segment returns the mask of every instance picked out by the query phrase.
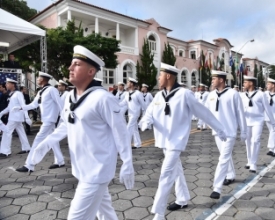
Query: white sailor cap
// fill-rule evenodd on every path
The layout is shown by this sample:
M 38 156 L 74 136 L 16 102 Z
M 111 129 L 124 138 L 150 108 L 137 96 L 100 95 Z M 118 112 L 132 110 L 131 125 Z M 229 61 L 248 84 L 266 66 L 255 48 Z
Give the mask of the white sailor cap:
M 161 63 L 160 71 L 162 71 L 173 75 L 177 75 L 179 73 L 179 69 L 176 68 L 176 67 L 163 63 Z
M 59 80 L 58 83 L 58 85 L 63 85 L 68 86 L 68 85 L 65 81 L 61 80 Z
M 252 81 L 257 80 L 257 78 L 252 76 L 248 76 L 244 75 L 243 78 L 243 80 L 248 81 Z
M 271 78 L 268 77 L 267 81 L 273 83 L 275 83 L 275 80 Z
M 116 84 L 120 85 L 124 85 L 122 86 L 126 85 L 122 82 L 119 82 Z
M 186 84 L 181 82 L 177 83 L 182 86 L 186 86 Z
M 191 88 L 196 88 L 196 86 L 195 85 L 191 85 Z
M 226 76 L 227 76 L 227 73 L 222 71 L 212 70 L 211 73 L 212 78 L 213 77 Z
M 52 79 L 52 76 L 49 74 L 39 71 L 39 76 L 44 77 L 51 79 Z
M 68 88 L 73 89 L 76 87 L 74 86 L 68 86 Z
M 129 76 L 128 81 L 135 83 L 136 85 L 138 82 L 136 79 L 130 77 Z
M 260 89 L 262 89 L 262 87 L 257 87 Z
M 199 86 L 202 87 L 206 87 L 206 85 L 202 83 L 200 83 Z
M 234 88 L 238 88 L 239 86 L 238 85 L 234 85 Z
M 76 46 L 75 46 L 73 50 L 74 50 L 73 59 L 79 59 L 88 63 L 95 67 L 98 70 L 100 70 L 101 67 L 105 65 L 105 63 L 96 55 L 92 52 L 86 48 L 82 46 L 78 45 Z
M 103 82 L 103 80 L 99 78 L 94 78 L 95 81 L 99 82 Z
M 148 87 L 146 88 L 150 87 L 146 84 L 142 84 L 142 87 Z
M 6 78 L 6 82 L 17 83 L 15 84 L 19 83 L 17 81 L 10 78 Z

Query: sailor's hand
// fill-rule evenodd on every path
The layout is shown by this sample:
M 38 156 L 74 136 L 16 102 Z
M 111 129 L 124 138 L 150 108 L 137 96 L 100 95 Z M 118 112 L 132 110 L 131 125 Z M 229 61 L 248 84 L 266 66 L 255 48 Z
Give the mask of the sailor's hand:
M 16 106 L 12 108 L 11 112 L 17 112 L 23 109 L 19 106 Z
M 121 172 L 120 177 L 120 182 L 124 184 L 127 190 L 128 189 L 133 189 L 134 187 L 134 173 L 126 174 L 122 174 Z
M 240 135 L 240 139 L 242 142 L 246 141 L 247 137 L 246 133 L 241 133 Z
M 32 120 L 30 118 L 26 118 L 26 120 L 25 120 L 28 125 L 31 126 L 32 124 Z
M 217 132 L 218 137 L 223 141 L 225 142 L 227 139 L 226 134 L 222 131 L 218 131 L 220 132 Z

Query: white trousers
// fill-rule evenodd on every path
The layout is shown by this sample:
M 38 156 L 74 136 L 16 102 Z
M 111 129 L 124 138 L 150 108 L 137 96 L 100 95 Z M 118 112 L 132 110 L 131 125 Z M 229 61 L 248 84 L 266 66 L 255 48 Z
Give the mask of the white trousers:
M 2 137 L 0 153 L 7 154 L 5 155 L 11 154 L 11 146 L 12 134 L 15 128 L 15 130 L 16 130 L 20 140 L 21 144 L 22 151 L 29 151 L 31 148 L 26 135 L 22 122 L 17 122 L 8 120 L 7 127 L 8 131 L 7 132 L 3 132 L 3 136 Z
M 190 197 L 187 184 L 185 179 L 183 170 L 180 158 L 181 151 L 170 151 L 164 149 L 164 153 L 165 157 L 163 161 L 158 187 L 151 212 L 156 214 L 163 215 L 165 214 L 166 208 L 168 201 L 170 193 L 174 183 L 175 183 L 175 188 L 176 200 L 175 202 L 179 205 L 186 205 Z
M 269 121 L 266 121 L 266 124 L 268 128 L 269 132 L 269 137 L 267 146 L 270 152 L 271 151 L 275 153 L 275 132 L 273 131 L 273 127 Z
M 198 123 L 197 124 L 198 128 L 205 129 L 206 127 L 206 123 L 200 119 L 198 119 Z
M 261 125 L 247 126 L 247 135 L 246 146 L 248 163 L 246 164 L 251 167 L 249 168 L 252 170 L 257 170 L 257 163 L 260 147 L 260 138 L 262 133 L 263 125 L 262 123 Z
M 219 160 L 219 161 L 216 168 L 214 179 L 213 187 L 215 192 L 221 193 L 223 182 L 226 179 L 231 179 L 229 180 L 235 179 L 235 172 L 234 165 L 232 157 L 232 153 L 235 143 L 236 138 L 229 137 L 228 136 L 226 141 L 225 142 L 221 141 L 219 137 L 215 135 L 215 141 L 220 153 Z
M 25 165 L 28 169 L 33 170 L 34 170 L 34 166 L 36 165 L 32 163 L 32 158 L 34 151 L 39 144 L 41 142 L 49 135 L 54 131 L 55 127 L 55 123 L 51 122 L 47 122 L 42 124 L 39 131 L 36 136 L 32 145 L 32 147 L 30 153 L 29 153 L 25 163 Z M 61 152 L 59 143 L 57 143 L 53 145 L 52 148 L 54 155 L 54 164 L 63 165 L 64 163 L 64 158 L 62 152 Z
M 137 147 L 141 147 L 141 142 L 140 135 L 138 129 L 138 117 L 140 116 L 130 115 L 129 116 L 129 120 L 127 126 L 128 132 L 131 140 L 132 142 L 132 138 L 134 142 L 134 146 Z
M 100 184 L 96 184 L 79 182 L 76 190 L 75 195 L 71 203 L 70 209 L 68 215 L 68 220 L 95 220 L 95 216 L 100 220 L 118 220 L 117 216 L 112 205 L 111 197 L 108 191 L 108 183 Z

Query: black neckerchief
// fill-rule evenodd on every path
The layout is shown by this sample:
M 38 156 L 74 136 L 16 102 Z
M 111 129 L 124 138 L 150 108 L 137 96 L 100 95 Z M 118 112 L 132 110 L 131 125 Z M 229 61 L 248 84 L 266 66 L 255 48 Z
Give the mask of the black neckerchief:
M 45 90 L 51 86 L 50 84 L 46 84 L 46 85 L 42 87 L 42 89 L 39 93 L 38 105 L 39 104 L 41 104 L 42 100 L 42 95 Z
M 7 104 L 9 104 L 11 98 L 16 91 L 16 90 L 10 93 L 9 94 L 7 100 Z
M 71 112 L 70 113 L 68 118 L 68 122 L 72 124 L 74 124 L 74 110 L 79 107 L 79 106 L 85 99 L 90 93 L 96 89 L 98 89 L 95 87 L 103 88 L 100 84 L 100 83 L 94 80 L 88 85 L 88 86 L 85 90 L 85 91 L 82 95 L 79 100 L 76 101 L 76 89 L 75 87 L 72 95 L 71 95 L 69 99 L 70 107 L 69 107 Z
M 205 91 L 203 92 L 201 92 L 200 100 L 201 99 L 203 98 L 202 94 L 203 95 Z
M 224 90 L 220 92 L 216 91 L 216 93 L 218 97 L 217 96 L 216 107 L 216 111 L 220 110 L 219 109 L 219 102 L 220 96 L 226 92 L 227 92 L 230 87 L 226 87 L 223 89 Z
M 121 96 L 124 92 L 126 90 L 124 90 L 120 93 L 119 94 L 119 100 L 121 100 Z
M 273 106 L 273 97 L 275 94 L 272 94 L 272 96 L 269 92 L 270 98 L 270 106 Z
M 147 92 L 144 96 L 143 94 L 144 99 L 144 103 L 146 100 L 145 99 L 148 93 Z
M 170 97 L 171 99 L 180 88 L 181 90 L 181 86 L 177 83 L 175 83 L 170 92 L 167 96 L 167 92 L 165 87 L 163 91 L 162 90 L 162 95 L 165 101 L 166 105 L 164 110 L 165 114 L 166 115 L 170 115 L 170 108 L 169 103 Z
M 249 107 L 252 107 L 253 106 L 252 99 L 255 95 L 257 93 L 257 89 L 250 97 L 247 91 L 246 94 L 247 98 L 248 96 L 249 102 Z
M 130 91 L 129 94 L 129 101 L 133 100 L 132 99 L 131 96 L 134 92 L 135 94 L 135 90 L 131 93 Z
M 62 97 L 65 92 L 61 93 L 60 92 L 60 97 Z

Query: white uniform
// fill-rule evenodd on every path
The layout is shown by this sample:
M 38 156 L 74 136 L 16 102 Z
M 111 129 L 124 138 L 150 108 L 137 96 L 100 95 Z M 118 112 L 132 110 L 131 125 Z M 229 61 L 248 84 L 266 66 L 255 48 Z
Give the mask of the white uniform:
M 22 122 L 24 122 L 28 117 L 27 113 L 21 112 L 15 112 L 11 110 L 16 106 L 24 106 L 25 102 L 24 97 L 22 93 L 18 91 L 15 91 L 10 93 L 8 99 L 9 99 L 9 103 L 7 107 L 0 113 L 3 114 L 3 115 L 9 113 L 8 121 L 7 126 L 7 131 L 4 131 L 2 137 L 0 153 L 8 155 L 11 154 L 11 146 L 12 134 L 15 128 L 17 132 L 21 143 L 22 152 L 23 151 L 30 151 L 30 145 L 27 138 Z
M 121 91 L 117 90 L 119 91 L 117 92 L 115 97 L 116 97 L 119 102 L 119 103 L 123 101 L 124 101 L 126 92 L 125 90 Z M 123 116 L 124 116 L 128 108 L 127 109 L 127 105 L 125 105 L 121 107 L 121 112 Z
M 267 99 L 262 91 L 255 91 L 247 93 L 242 93 L 241 96 L 244 108 L 247 126 L 247 138 L 246 142 L 247 156 L 248 161 L 247 166 L 250 166 L 250 170 L 255 171 L 257 170 L 257 164 L 258 156 L 260 148 L 260 139 L 262 131 L 264 120 L 264 112 L 266 111 L 268 117 L 269 117 L 271 125 L 274 127 L 275 123 L 273 115 Z M 251 100 L 252 106 L 248 105 Z M 253 96 L 253 97 L 249 99 L 247 95 L 250 97 Z
M 39 131 L 36 136 L 32 145 L 32 148 L 26 160 L 25 166 L 30 170 L 34 170 L 35 163 L 34 165 L 31 160 L 33 155 L 34 151 L 38 145 L 40 143 L 50 134 L 54 131 L 56 122 L 60 112 L 62 111 L 63 106 L 57 89 L 51 86 L 43 88 L 39 91 L 32 103 L 29 104 L 22 107 L 23 110 L 26 111 L 40 107 L 41 115 L 41 120 L 43 123 L 41 126 Z M 64 159 L 58 142 L 51 146 L 54 153 L 54 164 L 63 165 L 64 163 Z M 41 91 L 42 94 L 40 98 Z M 44 88 L 46 89 L 43 91 Z
M 143 115 L 144 115 L 146 110 L 151 102 L 152 102 L 153 98 L 152 94 L 148 92 L 146 93 L 141 94 L 143 95 L 143 99 L 145 104 L 145 109 L 143 111 Z
M 64 91 L 63 93 L 59 93 L 61 101 L 61 106 L 64 106 L 66 98 L 69 93 L 68 91 Z M 58 124 L 57 122 L 56 127 L 60 125 L 61 121 L 62 120 L 60 116 L 58 118 Z M 61 115 L 61 110 L 60 113 Z
M 145 106 L 142 94 L 140 91 L 137 90 L 133 91 L 127 91 L 125 95 L 124 101 L 120 102 L 120 106 L 128 106 L 128 122 L 127 127 L 131 141 L 133 137 L 134 142 L 134 146 L 138 148 L 141 147 L 141 141 L 138 129 L 138 119 L 141 113 L 141 111 L 145 109 Z M 131 96 L 131 100 L 130 98 Z
M 266 124 L 269 130 L 269 135 L 268 144 L 267 146 L 269 150 L 270 151 L 274 153 L 275 153 L 275 132 L 273 131 L 273 127 L 271 123 L 270 124 L 270 120 L 265 111 L 265 118 Z M 273 112 L 273 116 L 275 119 L 275 93 L 273 93 L 273 94 L 267 91 L 266 90 L 265 94 L 269 104 L 271 108 L 272 114 Z
M 44 148 L 43 144 L 49 149 L 52 143 L 58 142 L 67 136 L 68 140 L 72 167 L 72 173 L 79 181 L 74 198 L 72 201 L 67 220 L 80 219 L 95 220 L 96 213 L 99 220 L 111 219 L 114 220 L 118 219 L 114 210 L 111 204 L 111 197 L 108 191 L 108 185 L 114 176 L 116 170 L 117 158 L 118 152 L 123 162 L 120 173 L 129 175 L 134 173 L 132 162 L 132 152 L 130 146 L 130 141 L 127 130 L 125 121 L 120 112 L 120 107 L 114 96 L 103 89 L 97 86 L 85 91 L 91 91 L 79 106 L 73 111 L 74 123 L 67 122 L 70 114 L 71 116 L 69 100 L 71 96 L 74 104 L 76 100 L 73 95 L 73 90 L 66 100 L 62 115 L 62 124 L 39 146 Z M 33 160 L 39 157 L 34 155 Z
M 176 202 L 179 205 L 186 205 L 190 197 L 183 171 L 180 158 L 180 153 L 185 150 L 189 137 L 191 126 L 191 119 L 193 114 L 207 122 L 211 127 L 219 132 L 223 130 L 222 126 L 206 107 L 205 107 L 197 101 L 191 91 L 183 88 L 178 88 L 178 91 L 172 96 L 168 102 L 170 109 L 170 114 L 165 116 L 166 102 L 162 94 L 162 91 L 158 92 L 149 106 L 144 116 L 141 120 L 139 124 L 142 130 L 143 130 L 153 123 L 155 136 L 157 139 L 157 147 L 162 148 L 164 152 L 165 156 L 161 170 L 158 189 L 155 198 L 151 212 L 157 215 L 164 215 L 170 192 L 173 185 L 175 182 Z M 169 94 L 173 94 L 174 89 Z
M 203 91 L 205 92 L 199 92 L 197 95 L 197 100 L 203 105 L 205 105 L 205 103 L 207 99 L 209 92 L 207 91 Z M 198 121 L 197 126 L 198 124 L 198 128 L 202 129 L 206 129 L 206 123 L 202 120 L 199 117 Z
M 213 186 L 215 192 L 221 193 L 222 186 L 225 179 L 231 180 L 235 179 L 235 172 L 234 165 L 232 157 L 232 153 L 236 138 L 238 126 L 240 126 L 241 133 L 246 136 L 246 122 L 242 102 L 238 92 L 230 88 L 226 88 L 223 93 L 221 91 L 219 99 L 216 90 L 209 93 L 205 106 L 209 109 L 212 113 L 223 125 L 227 136 L 227 140 L 223 143 L 216 135 L 216 133 L 213 129 L 213 135 L 215 136 L 215 140 L 220 153 L 219 160 L 216 170 L 214 180 Z M 218 105 L 216 108 L 217 102 L 218 99 Z

